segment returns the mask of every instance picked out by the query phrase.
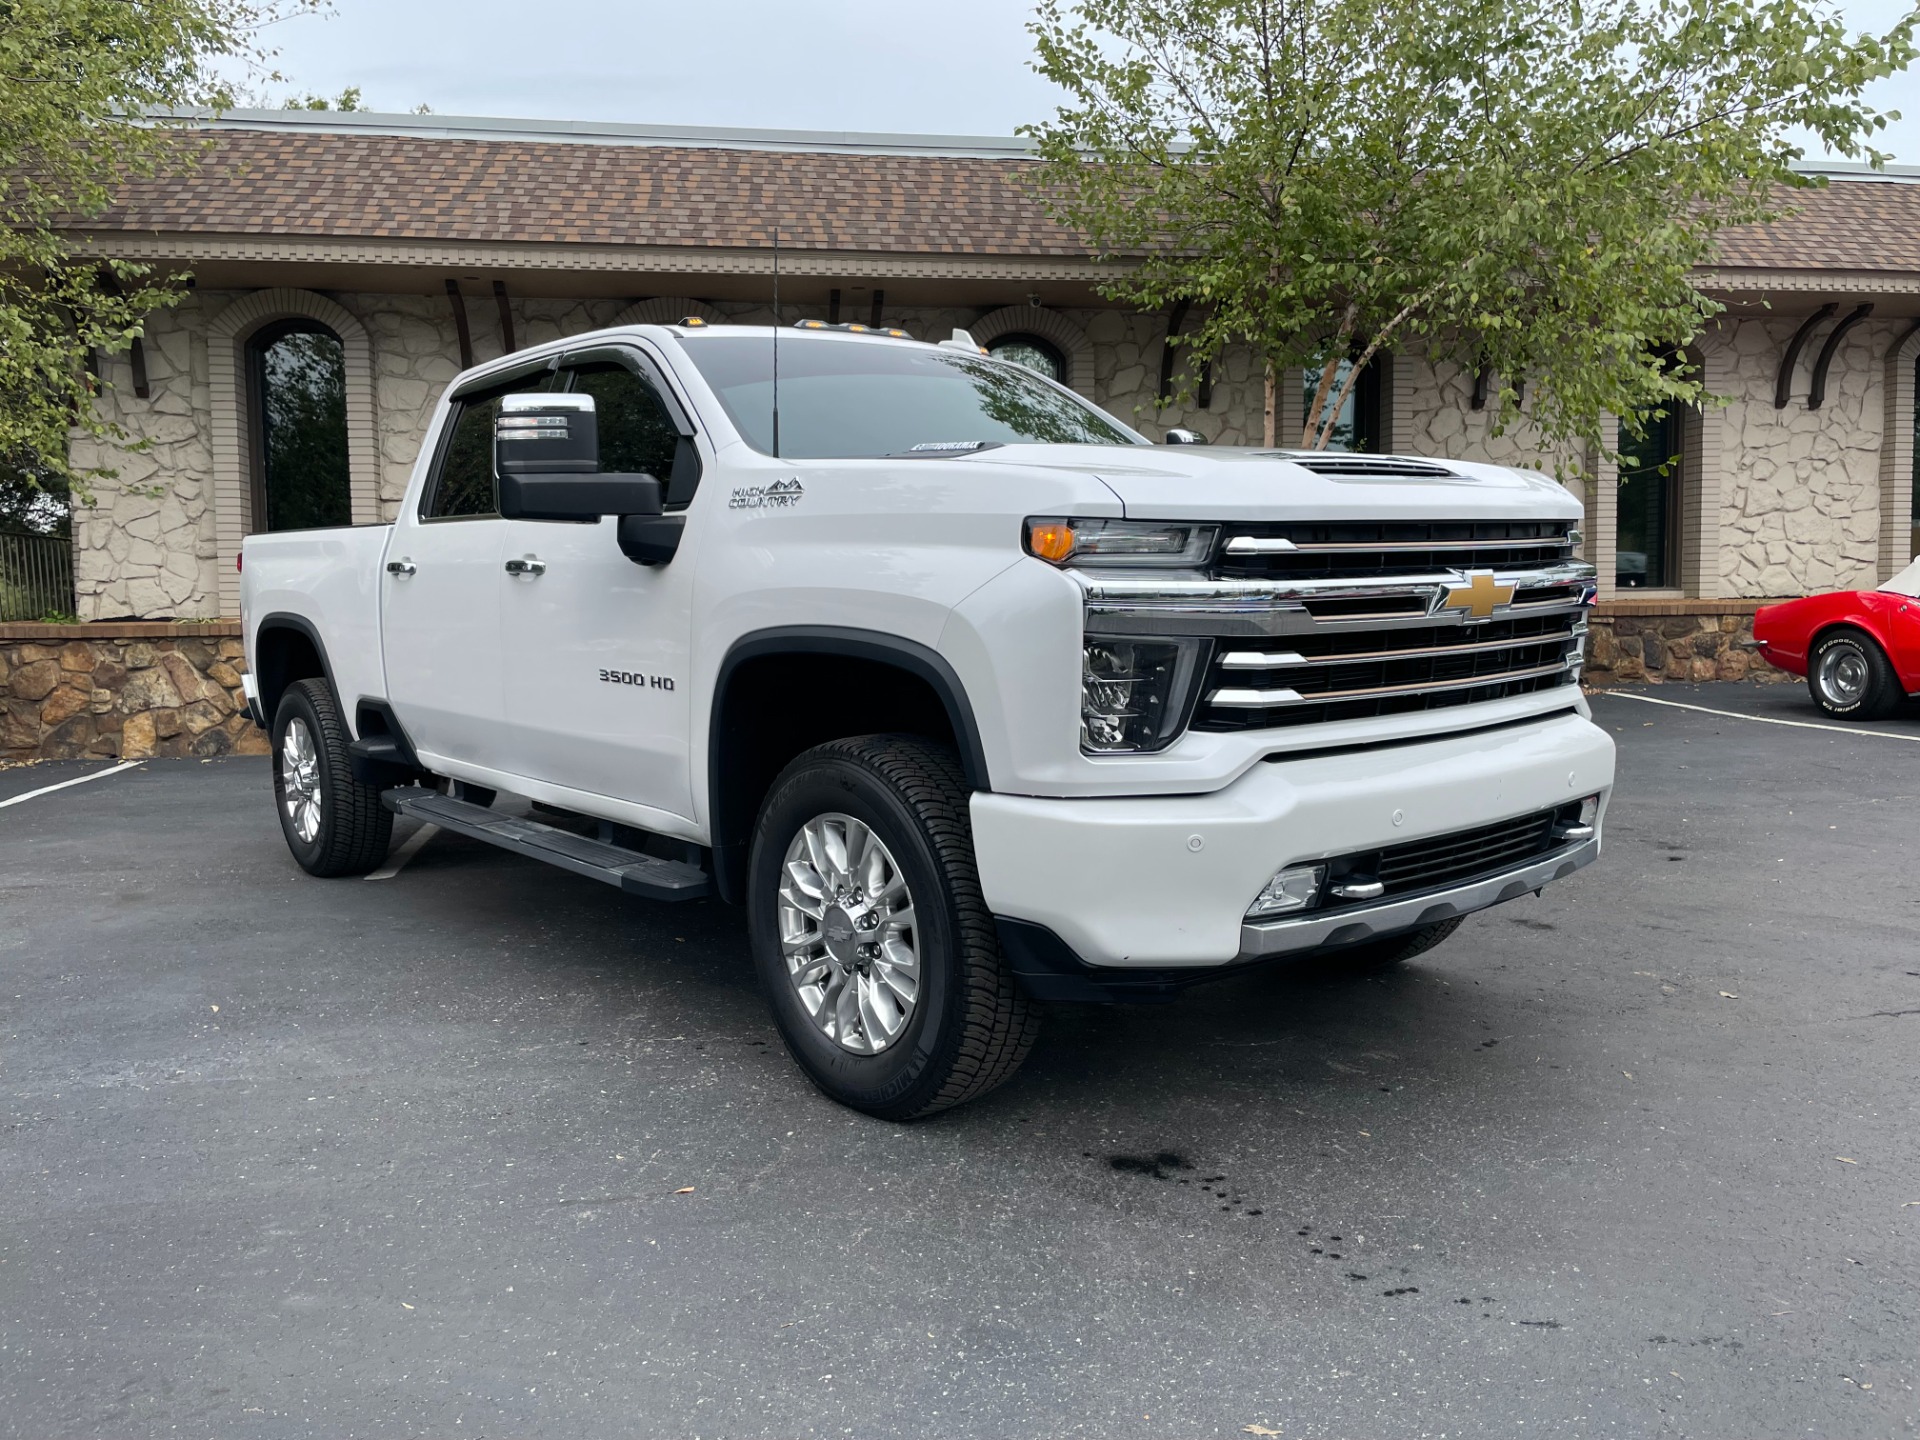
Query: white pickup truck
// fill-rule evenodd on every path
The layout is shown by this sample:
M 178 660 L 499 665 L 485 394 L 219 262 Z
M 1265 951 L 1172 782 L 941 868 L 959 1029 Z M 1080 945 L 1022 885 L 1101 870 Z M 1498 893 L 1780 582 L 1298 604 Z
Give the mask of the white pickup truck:
M 1537 891 L 1596 859 L 1614 758 L 1577 685 L 1594 570 L 1574 559 L 1579 505 L 1550 478 L 1487 464 L 1153 443 L 1064 388 L 980 352 L 962 332 L 937 345 L 860 327 L 732 328 L 690 322 L 609 330 L 521 352 L 461 374 L 440 403 L 393 524 L 251 536 L 241 557 L 250 703 L 271 739 L 279 818 L 296 861 L 316 876 L 365 873 L 386 855 L 394 814 L 412 816 L 665 902 L 713 895 L 747 906 L 753 956 L 782 1036 L 801 1069 L 832 1098 L 884 1118 L 917 1118 L 979 1095 L 1010 1076 L 1036 1039 L 1037 1001 L 1151 999 L 1267 960 L 1338 951 L 1357 966 L 1387 965 L 1432 947 L 1473 911 Z

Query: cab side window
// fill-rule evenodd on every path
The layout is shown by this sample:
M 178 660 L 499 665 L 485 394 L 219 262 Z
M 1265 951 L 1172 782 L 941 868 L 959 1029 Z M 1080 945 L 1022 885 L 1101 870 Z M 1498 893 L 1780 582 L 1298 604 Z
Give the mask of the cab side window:
M 603 472 L 652 475 L 663 483 L 667 508 L 681 508 L 691 499 L 698 479 L 697 462 L 690 446 L 683 447 L 679 430 L 650 381 L 618 362 L 590 362 L 571 368 L 571 392 L 589 394 L 594 400 L 600 449 L 600 467 Z
M 552 380 L 552 373 L 544 371 L 489 391 L 476 392 L 457 401 L 449 425 L 449 432 L 441 450 L 437 472 L 430 483 L 422 509 L 422 518 L 437 519 L 495 517 L 498 513 L 493 462 L 494 428 L 503 395 L 547 390 Z

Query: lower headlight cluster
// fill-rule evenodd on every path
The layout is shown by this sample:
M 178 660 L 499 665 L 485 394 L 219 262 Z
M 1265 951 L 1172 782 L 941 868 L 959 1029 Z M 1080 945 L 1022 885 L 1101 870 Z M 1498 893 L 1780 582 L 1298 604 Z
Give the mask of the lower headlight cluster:
M 1082 744 L 1091 752 L 1139 752 L 1159 750 L 1175 739 L 1184 725 L 1205 642 L 1197 640 L 1146 640 L 1088 637 L 1083 652 Z
M 1282 869 L 1271 878 L 1246 912 L 1246 920 L 1255 921 L 1311 908 L 1318 904 L 1328 870 L 1326 864 L 1303 864 Z

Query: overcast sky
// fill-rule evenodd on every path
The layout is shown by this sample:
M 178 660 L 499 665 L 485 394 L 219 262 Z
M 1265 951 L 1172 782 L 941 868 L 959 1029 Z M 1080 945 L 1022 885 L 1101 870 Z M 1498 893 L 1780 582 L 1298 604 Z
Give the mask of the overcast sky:
M 423 103 L 442 115 L 608 120 L 637 123 L 1003 135 L 1052 111 L 1051 91 L 1029 70 L 1031 0 L 681 0 L 513 0 L 336 0 L 333 14 L 284 22 L 275 35 L 289 89 L 330 93 L 358 84 L 369 108 L 402 111 Z M 1878 107 L 1909 112 L 1880 144 L 1906 163 L 1920 163 L 1920 79 L 1913 72 L 1875 88 L 1869 99 Z M 1898 0 L 1845 0 L 1841 8 L 1855 28 L 1883 28 L 1907 7 Z

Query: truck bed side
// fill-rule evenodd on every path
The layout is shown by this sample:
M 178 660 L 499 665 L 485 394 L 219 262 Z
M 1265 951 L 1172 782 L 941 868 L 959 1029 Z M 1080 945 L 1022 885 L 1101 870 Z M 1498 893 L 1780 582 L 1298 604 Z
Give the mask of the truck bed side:
M 247 537 L 242 549 L 241 608 L 249 668 L 258 679 L 262 708 L 270 721 L 285 685 L 308 674 L 313 660 L 332 681 L 350 727 L 358 734 L 355 714 L 359 700 L 384 698 L 385 684 L 380 629 L 381 577 L 392 526 L 376 525 L 262 534 Z

